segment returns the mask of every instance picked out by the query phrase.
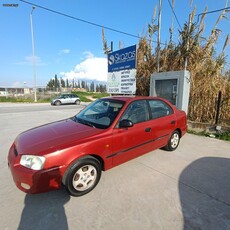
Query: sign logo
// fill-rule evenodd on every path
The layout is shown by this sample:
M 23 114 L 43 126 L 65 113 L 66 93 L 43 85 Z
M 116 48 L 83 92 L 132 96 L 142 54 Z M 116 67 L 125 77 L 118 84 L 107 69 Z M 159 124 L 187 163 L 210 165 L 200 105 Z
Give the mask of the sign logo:
M 115 60 L 114 56 L 112 55 L 111 54 L 108 60 L 109 65 L 113 65 Z
M 136 45 L 128 47 L 127 48 L 116 51 L 109 54 L 108 55 L 108 72 L 112 72 L 129 69 L 135 69 L 136 67 Z
M 114 73 L 112 75 L 112 81 L 116 81 L 116 77 Z

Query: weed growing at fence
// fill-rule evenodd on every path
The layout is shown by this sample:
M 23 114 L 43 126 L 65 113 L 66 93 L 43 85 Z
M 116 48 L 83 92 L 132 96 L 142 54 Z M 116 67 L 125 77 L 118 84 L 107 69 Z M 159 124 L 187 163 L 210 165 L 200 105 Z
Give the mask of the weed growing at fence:
M 191 130 L 187 130 L 188 133 L 201 136 L 206 136 L 212 138 L 218 139 L 221 140 L 230 141 L 230 131 L 215 133 L 211 133 L 204 131 L 196 132 L 198 131 Z

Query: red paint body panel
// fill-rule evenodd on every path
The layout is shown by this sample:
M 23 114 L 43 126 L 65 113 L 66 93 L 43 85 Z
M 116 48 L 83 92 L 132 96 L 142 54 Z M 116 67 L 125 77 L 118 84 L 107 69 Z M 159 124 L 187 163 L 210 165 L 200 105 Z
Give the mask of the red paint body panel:
M 152 134 L 151 132 L 145 132 L 145 128 L 146 129 L 151 126 L 150 125 L 150 121 L 146 121 L 146 122 L 135 124 L 133 128 L 131 129 L 114 129 L 113 132 L 113 153 L 118 155 L 113 158 L 113 166 L 116 166 L 127 161 L 135 158 L 143 154 L 152 150 L 153 149 Z
M 71 119 L 62 120 L 35 128 L 22 133 L 16 138 L 9 151 L 8 162 L 14 181 L 18 188 L 27 193 L 38 193 L 60 188 L 63 176 L 70 165 L 75 161 L 83 156 L 90 155 L 97 157 L 103 164 L 103 169 L 107 170 L 120 164 L 153 150 L 167 145 L 169 138 L 174 130 L 178 129 L 183 137 L 187 128 L 186 116 L 184 112 L 177 109 L 168 102 L 166 100 L 152 97 L 111 97 L 110 100 L 122 101 L 125 102 L 118 115 L 111 125 L 107 128 L 103 129 L 92 127 L 76 122 Z M 173 109 L 173 113 L 169 115 L 135 124 L 129 128 L 119 128 L 117 125 L 124 112 L 131 103 L 138 100 L 151 100 L 162 100 Z M 28 155 L 44 156 L 46 160 L 42 170 L 33 170 L 26 168 L 20 164 L 21 155 Z M 29 189 L 22 187 L 22 183 L 30 186 Z

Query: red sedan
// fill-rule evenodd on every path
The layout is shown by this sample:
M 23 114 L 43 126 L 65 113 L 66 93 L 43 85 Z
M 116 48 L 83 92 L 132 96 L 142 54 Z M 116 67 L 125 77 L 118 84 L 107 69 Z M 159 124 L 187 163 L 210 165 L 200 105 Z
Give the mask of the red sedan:
M 8 158 L 8 163 L 15 183 L 18 188 L 27 193 L 38 193 L 60 188 L 62 183 L 71 195 L 76 196 L 80 196 L 89 192 L 96 186 L 100 179 L 101 172 L 109 169 L 155 149 L 162 148 L 172 151 L 178 147 L 180 139 L 185 133 L 187 128 L 186 114 L 172 105 L 167 101 L 163 99 L 154 97 L 128 97 L 118 96 L 99 99 L 91 104 L 74 117 L 37 127 L 19 134 L 10 148 Z

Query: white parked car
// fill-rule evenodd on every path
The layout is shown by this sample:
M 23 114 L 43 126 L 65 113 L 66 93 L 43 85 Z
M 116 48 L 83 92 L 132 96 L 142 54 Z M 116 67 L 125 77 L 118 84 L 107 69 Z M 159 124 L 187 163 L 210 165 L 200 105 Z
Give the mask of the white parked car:
M 51 101 L 51 105 L 55 105 L 70 104 L 75 104 L 79 105 L 80 103 L 81 102 L 79 97 L 75 94 L 63 94 L 59 96 Z

